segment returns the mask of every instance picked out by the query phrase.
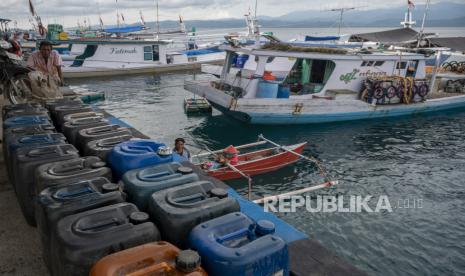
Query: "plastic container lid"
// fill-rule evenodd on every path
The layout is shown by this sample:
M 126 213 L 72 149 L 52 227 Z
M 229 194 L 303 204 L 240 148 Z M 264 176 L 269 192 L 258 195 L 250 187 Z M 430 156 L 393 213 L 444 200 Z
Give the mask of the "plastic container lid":
M 182 174 L 189 174 L 193 172 L 193 169 L 189 167 L 184 166 L 180 166 L 177 170 L 177 172 L 178 172 Z
M 147 213 L 143 212 L 134 212 L 130 214 L 129 219 L 131 223 L 136 224 L 140 224 L 148 221 L 149 220 L 149 216 Z
M 117 191 L 119 190 L 119 185 L 112 183 L 104 183 L 106 184 L 102 185 L 102 191 L 103 193 L 107 193 Z
M 195 270 L 200 266 L 201 260 L 200 256 L 197 252 L 189 249 L 190 250 L 184 250 L 179 252 L 176 258 L 176 268 L 181 271 L 187 273 L 193 272 Z
M 99 162 L 96 162 L 92 164 L 91 163 L 91 168 L 95 169 L 105 167 L 106 165 L 106 163 L 102 161 L 97 161 Z
M 256 225 L 256 229 L 255 230 L 257 235 L 264 236 L 264 235 L 273 234 L 275 231 L 275 226 L 271 221 L 267 220 L 259 220 Z
M 211 190 L 210 193 L 212 197 L 217 197 L 221 199 L 224 198 L 228 197 L 228 193 L 227 190 L 226 190 L 222 188 L 215 188 Z

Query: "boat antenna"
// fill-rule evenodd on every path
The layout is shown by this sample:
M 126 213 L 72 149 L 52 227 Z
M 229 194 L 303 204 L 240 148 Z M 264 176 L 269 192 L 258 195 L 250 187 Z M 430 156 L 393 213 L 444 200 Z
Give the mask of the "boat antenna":
M 156 12 L 157 28 L 157 39 L 160 33 L 160 29 L 159 14 L 159 2 L 160 1 L 156 0 Z
M 345 8 L 340 8 L 330 9 L 329 11 L 339 12 L 340 14 L 338 26 L 338 36 L 340 35 L 343 21 L 343 15 L 346 11 L 353 10 L 361 7 L 349 7 Z
M 255 7 L 254 16 L 256 20 L 257 18 L 257 14 L 258 4 L 258 0 L 255 0 Z
M 419 47 L 424 34 L 424 28 L 427 15 L 429 10 L 429 6 L 431 1 L 429 0 L 427 0 L 426 3 L 425 10 L 423 16 L 422 23 L 419 35 L 418 34 L 417 48 Z

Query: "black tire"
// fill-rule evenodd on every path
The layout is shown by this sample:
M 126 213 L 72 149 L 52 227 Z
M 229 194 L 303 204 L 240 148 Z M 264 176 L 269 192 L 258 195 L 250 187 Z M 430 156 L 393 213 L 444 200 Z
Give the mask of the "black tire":
M 393 85 L 389 86 L 386 90 L 385 94 L 388 99 L 390 99 L 394 98 L 397 94 L 397 90 Z
M 385 97 L 385 93 L 383 89 L 380 87 L 378 87 L 374 89 L 373 95 L 375 99 L 381 99 Z
M 427 95 L 429 91 L 429 88 L 427 84 L 423 84 L 419 86 L 418 90 L 418 94 L 420 97 L 425 98 Z

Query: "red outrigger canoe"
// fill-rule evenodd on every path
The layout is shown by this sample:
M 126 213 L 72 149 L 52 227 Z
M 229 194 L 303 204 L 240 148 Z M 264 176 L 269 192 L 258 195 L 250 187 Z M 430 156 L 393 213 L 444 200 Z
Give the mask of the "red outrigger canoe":
M 300 157 L 288 151 L 284 151 L 279 147 L 274 147 L 238 155 L 239 160 L 238 164 L 233 167 L 249 176 L 251 176 L 271 172 L 279 169 L 296 162 L 300 159 Z M 229 180 L 241 178 L 241 174 L 228 167 L 223 167 L 216 169 L 207 171 L 209 175 L 221 180 Z M 285 148 L 296 153 L 301 154 L 307 142 L 302 143 L 284 147 Z

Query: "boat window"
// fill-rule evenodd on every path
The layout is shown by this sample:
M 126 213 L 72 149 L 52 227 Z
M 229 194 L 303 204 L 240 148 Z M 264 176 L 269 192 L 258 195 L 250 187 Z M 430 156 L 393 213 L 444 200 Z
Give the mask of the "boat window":
M 159 45 L 152 45 L 153 51 L 153 61 L 159 61 Z
M 382 66 L 384 63 L 384 61 L 376 61 L 374 65 L 375 66 Z
M 272 61 L 276 58 L 273 56 L 271 56 L 267 58 L 267 63 L 269 63 L 274 62 Z
M 397 62 L 396 69 L 405 69 L 407 66 L 407 62 L 403 61 L 404 62 Z
M 368 61 L 366 65 L 367 66 L 374 66 L 372 65 L 376 62 L 372 61 Z
M 363 61 L 361 65 L 362 67 L 366 66 L 367 62 L 368 61 Z
M 415 77 L 418 66 L 418 60 L 412 60 L 414 61 L 409 61 L 408 64 L 406 75 L 406 77 Z
M 292 93 L 296 95 L 311 94 L 320 92 L 323 88 L 329 79 L 335 69 L 335 65 L 334 61 L 326 60 L 298 59 L 294 66 L 285 80 L 284 83 L 289 84 Z
M 152 47 L 150 46 L 144 46 L 144 60 L 147 61 L 152 61 L 153 59 L 153 54 Z

